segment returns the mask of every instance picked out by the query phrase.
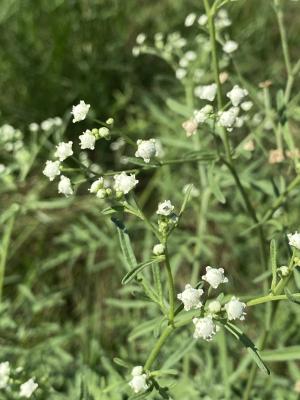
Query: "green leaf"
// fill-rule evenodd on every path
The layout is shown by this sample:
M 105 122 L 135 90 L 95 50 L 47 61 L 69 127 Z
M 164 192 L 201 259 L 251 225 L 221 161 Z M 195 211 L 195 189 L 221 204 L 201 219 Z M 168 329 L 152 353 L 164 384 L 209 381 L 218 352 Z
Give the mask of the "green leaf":
M 226 202 L 225 196 L 223 194 L 220 188 L 220 187 L 219 183 L 215 177 L 214 172 L 214 165 L 212 165 L 208 170 L 208 180 L 210 188 L 216 199 L 223 204 Z
M 277 252 L 276 243 L 275 239 L 272 239 L 270 245 L 271 266 L 272 272 L 272 278 L 271 289 L 273 293 L 273 291 L 276 285 L 277 281 Z
M 110 218 L 115 225 L 116 225 L 119 237 L 120 244 L 125 263 L 128 270 L 132 269 L 133 268 L 137 265 L 137 263 L 131 243 L 129 235 L 127 230 L 123 222 L 114 217 Z
M 194 184 L 189 184 L 186 189 L 184 198 L 179 214 L 179 216 L 182 215 L 190 198 L 191 192 L 194 186 L 192 185 Z
M 265 350 L 261 352 L 261 357 L 266 361 L 275 362 L 296 360 L 300 360 L 300 346 L 292 346 L 288 347 L 274 350 Z
M 179 102 L 171 98 L 167 98 L 166 103 L 169 109 L 175 113 L 185 118 L 189 118 L 192 112 L 192 110 L 184 104 L 179 103 Z
M 262 360 L 260 355 L 259 354 L 258 350 L 255 345 L 241 330 L 231 323 L 230 322 L 226 322 L 225 321 L 224 326 L 234 337 L 238 339 L 247 350 L 248 352 L 261 370 L 263 372 L 269 375 L 270 373 L 269 369 L 267 367 Z
M 145 268 L 155 263 L 163 261 L 165 257 L 164 256 L 160 256 L 153 259 L 139 264 L 126 273 L 122 280 L 122 284 L 126 284 L 133 280 L 136 276 L 139 273 Z
M 184 357 L 184 355 L 190 351 L 195 345 L 197 341 L 191 341 L 189 337 L 187 340 L 183 342 L 179 348 L 173 352 L 171 354 L 166 360 L 161 368 L 168 369 L 174 365 L 180 360 Z
M 294 303 L 298 305 L 300 305 L 300 301 L 295 298 L 294 296 L 295 295 L 291 293 L 288 289 L 289 288 L 285 288 L 284 291 L 286 295 L 288 300 L 292 303 Z

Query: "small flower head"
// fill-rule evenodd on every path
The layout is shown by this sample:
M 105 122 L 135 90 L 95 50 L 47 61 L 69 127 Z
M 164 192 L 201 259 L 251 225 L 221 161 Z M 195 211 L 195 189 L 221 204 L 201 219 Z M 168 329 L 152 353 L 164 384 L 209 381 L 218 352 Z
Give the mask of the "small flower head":
M 135 174 L 132 174 L 128 175 L 124 172 L 121 173 L 114 176 L 115 183 L 113 188 L 117 191 L 115 192 L 120 192 L 124 194 L 128 194 L 136 185 L 140 181 L 136 180 Z
M 270 150 L 269 155 L 269 156 L 268 160 L 269 164 L 273 164 L 280 163 L 283 161 L 284 161 L 284 151 L 283 153 L 282 149 L 273 149 L 275 150 Z
M 152 158 L 156 155 L 157 151 L 156 147 L 156 143 L 155 139 L 150 139 L 148 140 L 138 140 L 137 143 L 138 148 L 135 154 L 135 157 L 139 157 L 143 159 L 145 163 L 149 163 L 151 158 Z
M 289 245 L 296 248 L 296 249 L 300 250 L 300 233 L 298 233 L 297 231 L 293 234 L 288 234 L 287 236 L 289 241 Z
M 43 173 L 46 177 L 48 177 L 50 181 L 52 181 L 54 180 L 56 176 L 60 175 L 60 162 L 58 161 L 53 161 L 47 160 L 46 163 Z
M 29 126 L 29 130 L 32 132 L 37 132 L 39 129 L 40 128 L 38 124 L 34 122 L 32 123 L 30 123 Z
M 70 156 L 73 155 L 73 151 L 72 148 L 73 142 L 71 141 L 67 142 L 60 142 L 56 147 L 57 150 L 56 151 L 54 155 L 62 162 L 63 161 Z
M 251 139 L 248 140 L 244 143 L 243 148 L 245 151 L 249 151 L 250 152 L 255 150 L 255 144 L 253 140 Z
M 3 389 L 7 387 L 9 379 L 10 371 L 10 366 L 8 361 L 4 362 L 1 362 L 0 365 L 0 389 Z
M 226 304 L 225 305 L 225 309 L 229 320 L 234 320 L 238 319 L 243 320 L 245 319 L 246 312 L 244 311 L 246 307 L 245 303 L 239 301 L 239 299 L 233 296 L 231 300 Z
M 187 27 L 191 27 L 194 23 L 196 21 L 197 15 L 195 13 L 192 13 L 188 14 L 185 20 L 184 25 Z
M 140 45 L 141 45 L 145 42 L 146 38 L 146 35 L 143 33 L 141 33 L 137 35 L 136 39 L 136 43 Z
M 207 24 L 208 20 L 208 18 L 206 14 L 202 14 L 198 19 L 198 21 L 197 21 L 200 26 L 203 26 Z
M 207 266 L 206 269 L 206 274 L 202 276 L 202 279 L 206 281 L 215 289 L 217 289 L 220 284 L 222 283 L 226 283 L 229 281 L 228 280 L 224 275 L 224 269 L 222 268 L 213 268 L 209 266 Z
M 289 274 L 289 268 L 286 266 L 282 266 L 278 269 L 280 273 L 283 277 L 290 275 Z
M 240 104 L 244 97 L 248 95 L 248 91 L 245 89 L 241 88 L 237 85 L 235 85 L 232 90 L 227 93 L 226 95 L 231 101 L 234 107 L 236 107 Z
M 38 387 L 38 384 L 33 380 L 35 379 L 31 378 L 20 386 L 20 395 L 21 397 L 30 398 L 35 391 Z
M 73 123 L 81 121 L 85 119 L 90 107 L 90 105 L 81 100 L 80 103 L 75 106 L 73 106 L 71 113 L 73 116 Z
M 159 243 L 160 244 L 156 244 L 153 248 L 153 254 L 157 256 L 159 256 L 163 254 L 164 254 L 165 250 L 165 246 L 163 244 Z
M 233 128 L 237 118 L 239 112 L 239 108 L 237 107 L 232 107 L 226 111 L 223 111 L 219 112 L 219 125 L 224 127 L 229 131 L 231 131 Z
M 234 52 L 238 49 L 238 43 L 236 43 L 236 42 L 232 40 L 228 40 L 223 46 L 223 51 L 228 54 L 230 54 Z
M 197 86 L 195 89 L 195 95 L 201 99 L 204 100 L 210 101 L 212 102 L 215 98 L 217 91 L 217 86 L 214 82 L 213 84 L 201 86 Z
M 197 123 L 200 124 L 204 123 L 209 117 L 213 112 L 213 108 L 210 104 L 206 105 L 202 108 L 199 110 L 194 111 L 194 118 Z
M 212 314 L 215 314 L 219 312 L 220 312 L 221 308 L 221 303 L 217 300 L 213 300 L 209 303 L 208 307 L 208 311 Z
M 143 370 L 142 366 L 137 366 L 132 369 L 132 370 L 131 374 L 133 378 L 132 379 L 129 383 L 129 385 L 135 393 L 140 393 L 146 391 L 149 387 L 146 381 L 147 381 L 147 375 L 143 374 Z
M 207 341 L 210 341 L 216 333 L 217 329 L 215 324 L 211 316 L 206 316 L 208 317 L 200 318 L 195 318 L 194 317 L 193 322 L 195 326 L 195 329 L 193 337 L 196 339 L 201 338 Z
M 95 149 L 95 145 L 96 139 L 92 132 L 90 130 L 86 130 L 83 134 L 79 136 L 80 142 L 80 146 L 82 150 L 87 149 L 93 150 Z
M 93 182 L 90 188 L 89 189 L 90 193 L 96 193 L 101 189 L 104 187 L 104 179 L 105 178 L 101 177 L 100 178 Z
M 246 111 L 250 111 L 253 106 L 253 102 L 251 101 L 246 101 L 242 102 L 240 106 L 242 110 L 248 112 Z
M 172 204 L 170 200 L 166 200 L 163 202 L 159 203 L 158 208 L 159 209 L 155 212 L 158 214 L 164 216 L 169 216 L 172 212 L 174 210 L 174 206 Z
M 181 293 L 177 295 L 177 298 L 181 301 L 182 301 L 185 310 L 188 311 L 192 309 L 198 309 L 202 307 L 202 303 L 200 300 L 201 295 L 203 294 L 203 290 L 201 289 L 197 289 L 193 288 L 190 284 L 185 285 L 185 290 Z
M 63 194 L 67 197 L 73 194 L 73 191 L 70 179 L 67 177 L 63 175 L 61 175 L 60 180 L 58 186 L 58 193 Z
M 103 127 L 99 128 L 99 132 L 98 130 L 100 138 L 103 138 L 108 139 L 110 136 L 110 130 L 106 127 Z
M 189 137 L 195 134 L 197 130 L 198 124 L 196 120 L 197 119 L 191 118 L 183 123 L 182 126 L 186 133 L 186 136 Z

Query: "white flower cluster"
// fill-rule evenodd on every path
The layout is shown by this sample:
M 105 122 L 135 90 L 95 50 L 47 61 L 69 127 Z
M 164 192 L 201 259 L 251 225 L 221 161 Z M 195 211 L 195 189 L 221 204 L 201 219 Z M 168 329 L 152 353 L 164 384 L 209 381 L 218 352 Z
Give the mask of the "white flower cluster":
M 150 139 L 148 140 L 139 140 L 138 139 L 137 144 L 138 147 L 134 157 L 139 157 L 143 159 L 145 163 L 149 163 L 151 159 L 152 158 L 158 155 L 158 151 L 156 145 L 156 140 L 154 139 Z
M 289 245 L 299 250 L 300 250 L 300 233 L 297 232 L 297 231 L 293 234 L 288 234 L 287 236 L 289 241 Z
M 67 142 L 60 142 L 56 147 L 54 155 L 58 160 L 55 161 L 47 160 L 43 173 L 52 182 L 57 176 L 61 175 L 60 180 L 58 184 L 58 193 L 65 195 L 67 197 L 74 193 L 72 186 L 71 179 L 61 174 L 61 163 L 73 155 L 73 144 L 72 140 Z M 96 139 L 103 138 L 108 139 L 110 136 L 110 129 L 106 126 L 104 126 L 99 129 L 86 130 L 79 136 L 80 146 L 81 150 L 95 150 Z M 84 120 L 90 108 L 90 105 L 81 100 L 77 105 L 73 106 L 71 113 L 73 116 L 73 122 L 78 122 Z M 50 124 L 58 126 L 63 122 L 57 116 L 57 118 L 45 120 L 41 125 L 42 130 L 46 130 L 51 129 Z M 39 128 L 39 124 L 33 123 L 29 128 L 33 131 L 37 131 Z M 109 126 L 114 122 L 113 118 L 108 118 L 105 124 Z M 97 196 L 100 197 L 100 188 L 97 192 Z
M 91 194 L 92 193 L 96 194 L 96 197 L 103 199 L 111 195 L 113 188 L 117 197 L 121 197 L 127 194 L 140 182 L 136 179 L 135 174 L 127 174 L 126 172 L 122 172 L 115 175 L 114 178 L 114 183 L 111 188 L 110 182 L 102 177 L 98 178 L 97 180 L 93 182 L 89 190 Z
M 19 150 L 23 147 L 24 143 L 23 142 L 23 135 L 21 131 L 8 124 L 5 124 L 0 127 L 0 145 L 3 150 L 7 152 L 15 152 Z
M 5 362 L 1 362 L 0 365 L 0 390 L 3 389 L 9 388 L 10 378 L 10 371 L 11 373 L 9 362 L 7 361 Z M 19 394 L 20 397 L 30 398 L 34 392 L 35 392 L 39 385 L 35 382 L 34 378 L 30 378 L 29 380 L 20 385 Z
M 133 368 L 131 373 L 132 377 L 131 382 L 130 380 L 129 385 L 132 389 L 135 394 L 145 392 L 148 388 L 149 387 L 147 383 L 147 375 L 143 373 L 143 367 L 141 366 L 137 366 Z
M 237 298 L 233 296 L 230 301 L 226 303 L 223 308 L 218 299 L 213 299 L 201 313 L 201 318 L 194 318 L 193 321 L 195 327 L 194 336 L 196 339 L 201 338 L 205 340 L 210 341 L 217 332 L 219 328 L 217 324 L 219 313 L 226 313 L 226 316 L 229 321 L 238 319 L 244 321 L 246 313 L 245 312 L 246 304 L 242 302 Z M 204 294 L 204 290 L 200 288 L 194 288 L 189 284 L 187 284 L 183 292 L 178 294 L 177 297 L 183 304 L 184 310 L 189 311 L 194 309 L 195 310 L 203 308 L 203 303 L 200 298 Z M 202 280 L 207 282 L 211 288 L 216 289 L 223 283 L 227 283 L 228 279 L 224 275 L 224 268 L 213 268 L 209 266 L 205 268 L 207 273 L 202 276 Z

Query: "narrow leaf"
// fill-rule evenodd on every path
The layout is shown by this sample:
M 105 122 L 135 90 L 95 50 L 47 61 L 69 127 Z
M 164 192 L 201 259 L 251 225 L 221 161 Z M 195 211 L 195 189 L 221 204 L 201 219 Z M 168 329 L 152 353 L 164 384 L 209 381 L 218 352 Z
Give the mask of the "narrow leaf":
M 156 258 L 139 264 L 126 273 L 122 280 L 122 284 L 126 284 L 133 280 L 136 276 L 139 273 L 145 268 L 153 264 L 164 260 L 164 256 L 160 256 L 162 257 L 156 257 Z
M 230 322 L 226 322 L 225 324 L 224 322 L 224 327 L 235 337 L 239 340 L 246 349 L 256 363 L 259 368 L 266 374 L 270 374 L 269 370 L 262 360 L 259 354 L 258 350 L 254 344 L 241 330 L 231 323 Z

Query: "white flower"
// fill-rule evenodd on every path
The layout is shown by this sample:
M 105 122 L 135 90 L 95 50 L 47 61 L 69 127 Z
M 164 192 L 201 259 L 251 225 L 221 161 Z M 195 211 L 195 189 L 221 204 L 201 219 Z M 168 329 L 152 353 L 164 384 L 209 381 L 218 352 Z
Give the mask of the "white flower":
M 215 24 L 217 29 L 221 29 L 227 27 L 231 25 L 231 21 L 228 16 L 226 9 L 220 9 L 220 10 L 217 14 L 215 21 Z
M 115 183 L 114 188 L 117 192 L 121 192 L 125 194 L 128 194 L 136 185 L 140 181 L 136 180 L 135 174 L 128 175 L 124 172 L 121 173 L 114 176 Z
M 283 275 L 281 276 L 285 276 L 289 275 L 289 268 L 286 266 L 282 266 L 279 268 L 279 272 Z
M 37 123 L 33 122 L 34 123 L 30 123 L 29 126 L 29 130 L 32 132 L 37 132 L 39 129 L 39 125 Z
M 89 193 L 96 193 L 101 189 L 103 188 L 104 184 L 104 179 L 105 178 L 101 177 L 100 178 L 93 182 L 91 186 L 88 190 L 91 192 Z
M 189 137 L 195 134 L 197 130 L 198 126 L 196 119 L 192 118 L 191 118 L 188 120 L 183 122 L 182 125 L 182 126 L 185 131 L 187 137 Z
M 138 393 L 146 391 L 148 389 L 148 385 L 146 382 L 147 378 L 147 374 L 143 374 L 143 370 L 142 366 L 137 366 L 133 368 L 131 374 L 133 378 L 132 379 L 129 383 L 129 385 L 135 393 Z
M 159 243 L 160 244 L 156 244 L 153 248 L 153 254 L 157 256 L 164 254 L 165 248 L 165 246 L 163 244 Z
M 80 141 L 80 145 L 81 149 L 88 149 L 93 150 L 95 149 L 95 145 L 96 139 L 95 137 L 90 130 L 86 130 L 83 134 L 79 136 Z
M 289 245 L 294 247 L 300 250 L 300 233 L 297 232 L 297 231 L 293 234 L 288 234 L 287 236 L 289 241 Z
M 202 307 L 202 303 L 200 300 L 201 295 L 204 293 L 202 289 L 197 289 L 193 288 L 190 284 L 185 285 L 185 290 L 181 293 L 177 295 L 177 298 L 183 303 L 184 307 L 185 310 L 188 311 L 192 309 L 198 309 Z
M 238 49 L 238 45 L 235 41 L 231 40 L 227 41 L 223 46 L 223 51 L 228 54 L 232 53 Z
M 81 100 L 80 103 L 75 106 L 72 107 L 72 109 L 71 113 L 73 116 L 74 117 L 72 122 L 74 123 L 77 122 L 81 121 L 85 119 L 90 107 L 90 104 L 86 104 L 85 102 Z
M 149 163 L 151 158 L 155 156 L 156 156 L 157 151 L 156 147 L 156 143 L 155 139 L 150 139 L 148 140 L 138 140 L 137 142 L 138 148 L 135 154 L 135 157 L 139 157 L 143 159 L 145 163 Z
M 210 105 L 205 105 L 204 107 L 199 110 L 194 111 L 194 117 L 195 121 L 199 124 L 204 123 L 209 117 L 211 113 L 212 115 L 213 109 L 214 108 Z
M 218 313 L 221 309 L 221 303 L 217 300 L 213 300 L 209 303 L 208 308 L 209 312 L 213 314 Z
M 229 320 L 233 320 L 237 319 L 244 320 L 245 318 L 246 312 L 244 312 L 245 307 L 246 309 L 246 304 L 242 302 L 239 301 L 239 299 L 233 296 L 231 300 L 226 304 L 225 305 L 225 309 Z
M 9 379 L 10 370 L 10 366 L 8 361 L 0 363 L 0 389 L 3 389 L 7 387 Z
M 208 19 L 207 15 L 203 14 L 204 15 L 200 15 L 200 17 L 198 19 L 198 24 L 202 26 L 206 25 L 208 21 Z
M 105 138 L 109 137 L 110 133 L 110 130 L 106 127 L 100 127 L 98 133 L 99 131 L 99 135 L 101 138 Z
M 146 35 L 143 33 L 141 33 L 137 35 L 136 39 L 136 43 L 140 45 L 144 43 L 146 39 Z
M 44 120 L 41 124 L 41 128 L 43 131 L 47 131 L 53 128 L 53 120 L 49 118 L 50 119 Z
M 165 216 L 169 216 L 172 212 L 174 210 L 174 206 L 172 204 L 170 200 L 166 200 L 158 205 L 158 210 L 156 212 L 157 214 Z
M 54 117 L 53 120 L 53 124 L 58 127 L 62 125 L 63 122 L 61 118 L 59 117 Z
M 58 186 L 58 193 L 63 194 L 67 197 L 73 194 L 73 190 L 71 184 L 71 182 L 69 178 L 63 175 L 61 175 L 60 180 Z
M 212 101 L 214 100 L 217 92 L 217 86 L 214 82 L 213 84 L 201 86 L 197 86 L 195 89 L 195 95 L 201 99 L 203 100 Z
M 0 174 L 1 174 L 6 170 L 6 166 L 4 164 L 0 164 Z
M 177 70 L 176 68 L 175 74 L 177 79 L 181 80 L 186 76 L 187 72 L 184 68 L 178 68 Z
M 194 61 L 197 57 L 197 55 L 195 51 L 188 51 L 184 54 L 184 58 L 189 61 Z
M 222 268 L 213 268 L 209 266 L 207 266 L 206 269 L 206 274 L 202 276 L 202 279 L 206 281 L 215 289 L 222 283 L 226 283 L 229 281 L 228 280 L 224 275 L 224 269 Z
M 31 378 L 20 386 L 20 396 L 23 397 L 30 398 L 31 396 L 38 387 L 38 384 L 33 380 L 35 379 Z
M 50 181 L 52 181 L 54 180 L 56 176 L 60 175 L 60 162 L 58 161 L 53 161 L 47 160 L 46 163 L 43 173 L 46 177 L 48 177 Z
M 239 108 L 237 107 L 231 107 L 229 110 L 221 112 L 219 112 L 219 125 L 224 127 L 229 131 L 231 131 L 232 130 L 239 112 Z
M 197 15 L 195 13 L 192 13 L 188 14 L 185 20 L 184 25 L 187 27 L 189 27 L 193 25 L 196 19 Z
M 113 125 L 114 121 L 115 120 L 111 117 L 106 120 L 106 124 L 111 125 Z
M 56 147 L 57 150 L 56 151 L 54 155 L 56 157 L 62 162 L 63 161 L 70 156 L 73 155 L 73 151 L 72 148 L 73 142 L 71 141 L 67 142 L 60 142 Z
M 226 94 L 226 95 L 231 101 L 234 107 L 236 107 L 240 104 L 244 97 L 248 95 L 248 91 L 245 89 L 240 88 L 238 85 L 235 85 L 231 91 Z
M 213 321 L 212 317 L 208 316 L 207 317 L 201 318 L 195 318 L 194 317 L 193 322 L 195 326 L 195 329 L 193 337 L 196 339 L 201 338 L 208 341 L 212 340 L 213 336 L 216 334 L 217 328 L 214 322 Z
M 253 102 L 251 101 L 244 101 L 246 102 L 242 102 L 240 106 L 242 109 L 242 110 L 247 112 L 248 111 L 253 107 Z

